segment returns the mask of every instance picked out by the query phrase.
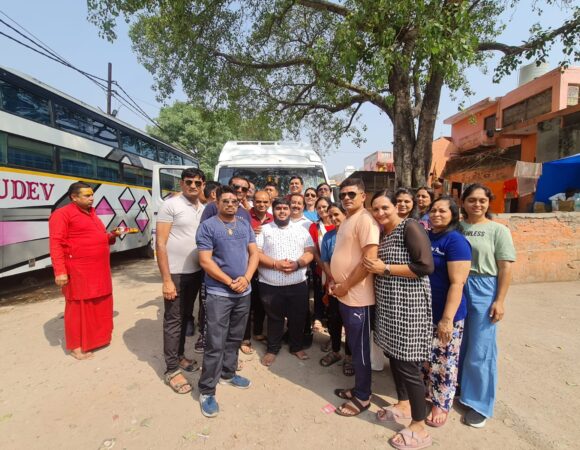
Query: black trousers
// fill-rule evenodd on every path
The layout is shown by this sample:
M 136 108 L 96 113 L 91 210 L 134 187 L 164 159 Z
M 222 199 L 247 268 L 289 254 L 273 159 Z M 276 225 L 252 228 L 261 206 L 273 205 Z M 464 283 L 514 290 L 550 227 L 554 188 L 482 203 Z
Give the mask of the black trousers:
M 194 307 L 194 303 L 201 285 L 202 277 L 202 271 L 189 274 L 172 274 L 171 276 L 176 288 L 177 296 L 174 300 L 164 300 L 163 340 L 164 344 L 164 355 L 166 366 L 166 373 L 171 373 L 178 369 L 179 361 L 184 356 L 184 348 L 186 336 L 187 324 L 192 316 Z
M 298 284 L 287 286 L 274 286 L 260 282 L 259 285 L 260 294 L 268 320 L 267 325 L 268 329 L 267 338 L 267 352 L 277 354 L 281 347 L 282 337 L 284 333 L 284 319 L 288 318 L 288 331 L 290 352 L 297 352 L 303 349 L 304 323 L 308 306 L 308 286 L 306 281 Z
M 398 401 L 410 401 L 412 416 L 413 421 L 423 421 L 427 417 L 425 394 L 425 387 L 422 376 L 421 367 L 422 364 L 418 362 L 404 361 L 389 357 L 390 365 L 394 380 L 397 392 Z
M 332 351 L 339 354 L 341 347 L 342 332 L 343 322 L 339 310 L 339 302 L 337 298 L 333 296 L 329 296 L 328 315 L 328 329 L 331 339 L 332 347 Z M 350 347 L 348 346 L 348 338 L 345 343 L 345 354 L 350 357 L 351 354 Z
M 250 310 L 250 316 L 248 319 L 243 339 L 245 341 L 251 340 L 252 330 L 254 335 L 263 335 L 263 326 L 266 314 L 260 297 L 258 277 L 254 277 L 252 280 L 251 305 Z

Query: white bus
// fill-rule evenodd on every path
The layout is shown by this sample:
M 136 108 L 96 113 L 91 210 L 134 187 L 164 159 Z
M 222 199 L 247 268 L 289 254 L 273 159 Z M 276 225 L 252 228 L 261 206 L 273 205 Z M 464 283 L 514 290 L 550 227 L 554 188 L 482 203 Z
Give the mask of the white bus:
M 95 193 L 94 208 L 109 231 L 119 226 L 138 228 L 140 232 L 121 236 L 110 251 L 117 252 L 141 247 L 147 249 L 151 242 L 154 215 L 153 202 L 164 193 L 175 190 L 178 171 L 168 171 L 160 175 L 159 194 L 151 196 L 155 165 L 198 167 L 193 157 L 145 134 L 139 130 L 30 77 L 12 70 L 0 67 L 0 278 L 51 266 L 48 243 L 48 218 L 53 210 L 68 203 L 67 190 L 70 184 L 76 181 L 84 181 L 92 185 Z
M 281 195 L 289 192 L 289 181 L 292 176 L 297 175 L 303 179 L 305 188 L 314 187 L 323 182 L 328 182 L 327 174 L 321 158 L 309 145 L 297 142 L 253 141 L 228 141 L 224 146 L 220 154 L 218 163 L 215 169 L 214 179 L 225 185 L 234 174 L 246 177 L 256 184 L 257 189 L 262 189 L 267 182 L 275 182 L 278 186 Z

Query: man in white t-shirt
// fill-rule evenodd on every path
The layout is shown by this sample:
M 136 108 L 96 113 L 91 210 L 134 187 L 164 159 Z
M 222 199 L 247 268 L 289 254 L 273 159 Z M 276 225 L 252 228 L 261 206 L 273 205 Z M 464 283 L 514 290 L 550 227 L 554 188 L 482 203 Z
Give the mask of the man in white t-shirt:
M 304 216 L 304 212 L 305 204 L 304 198 L 302 194 L 290 194 L 288 197 L 290 202 L 290 206 L 291 214 L 290 218 L 292 223 L 299 225 L 305 228 L 308 233 L 312 222 Z
M 313 258 L 314 244 L 309 234 L 302 226 L 294 224 L 290 221 L 290 205 L 288 199 L 278 198 L 273 202 L 274 222 L 264 225 L 260 234 L 255 238 L 260 254 L 259 277 L 259 290 L 268 319 L 267 324 L 267 352 L 261 363 L 268 367 L 273 363 L 281 347 L 285 318 L 288 318 L 290 352 L 303 361 L 309 358 L 303 349 L 303 331 L 308 305 L 308 287 L 306 279 L 306 268 Z
M 184 351 L 187 323 L 192 316 L 194 303 L 202 282 L 202 274 L 196 242 L 196 234 L 204 208 L 200 201 L 200 195 L 204 188 L 205 174 L 199 169 L 189 168 L 182 172 L 180 181 L 181 193 L 166 200 L 162 205 L 157 216 L 156 235 L 156 249 L 158 265 L 163 281 L 164 312 L 163 327 L 164 353 L 166 366 L 165 381 L 176 393 L 185 394 L 193 389 L 181 371 L 193 372 L 199 368 L 196 362 L 185 358 Z

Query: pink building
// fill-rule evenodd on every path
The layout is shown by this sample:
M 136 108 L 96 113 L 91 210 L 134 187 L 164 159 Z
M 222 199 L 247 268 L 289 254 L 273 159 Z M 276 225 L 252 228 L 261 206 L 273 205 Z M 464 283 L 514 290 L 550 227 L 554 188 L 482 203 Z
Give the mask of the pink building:
M 580 152 L 580 107 L 579 103 L 580 81 L 580 66 L 566 69 L 558 68 L 542 74 L 522 84 L 502 97 L 484 99 L 464 110 L 444 120 L 445 124 L 451 125 L 451 140 L 455 147 L 456 156 L 449 159 L 441 176 L 450 182 L 465 183 L 479 181 L 490 185 L 498 198 L 494 212 L 515 211 L 527 211 L 535 189 L 535 181 L 540 173 L 539 163 L 554 160 Z M 536 70 L 528 66 L 525 70 Z
M 365 171 L 388 172 L 394 172 L 394 166 L 393 151 L 378 151 L 369 155 L 364 158 L 363 169 Z

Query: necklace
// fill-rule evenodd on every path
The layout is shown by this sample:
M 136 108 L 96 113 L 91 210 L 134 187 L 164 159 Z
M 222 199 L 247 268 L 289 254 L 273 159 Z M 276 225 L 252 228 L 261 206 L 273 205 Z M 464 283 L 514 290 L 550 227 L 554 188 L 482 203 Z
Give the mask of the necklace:
M 218 219 L 223 225 L 228 235 L 232 237 L 233 233 L 237 226 L 237 221 L 234 217 L 233 223 L 235 224 L 231 228 L 227 226 L 225 222 L 218 217 Z

